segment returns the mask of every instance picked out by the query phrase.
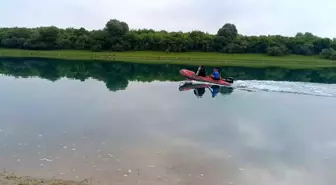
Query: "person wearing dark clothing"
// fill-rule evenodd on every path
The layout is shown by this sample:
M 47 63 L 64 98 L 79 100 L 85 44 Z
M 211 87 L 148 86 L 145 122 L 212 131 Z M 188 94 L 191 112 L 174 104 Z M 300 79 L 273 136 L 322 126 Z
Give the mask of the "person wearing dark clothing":
M 206 68 L 205 70 L 204 65 L 203 67 L 202 65 L 198 67 L 195 73 L 195 75 L 199 76 L 206 77 Z

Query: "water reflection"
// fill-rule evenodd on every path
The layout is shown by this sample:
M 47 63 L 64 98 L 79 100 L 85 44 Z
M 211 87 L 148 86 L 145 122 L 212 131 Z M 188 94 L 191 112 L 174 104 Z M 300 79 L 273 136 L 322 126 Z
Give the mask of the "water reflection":
M 125 91 L 110 93 L 103 84 L 92 80 L 82 82 L 63 79 L 53 83 L 39 79 L 14 79 L 10 77 L 1 77 L 0 84 L 4 88 L 0 94 L 1 108 L 0 139 L 0 163 L 2 167 L 20 174 L 47 177 L 59 177 L 67 179 L 75 179 L 91 178 L 102 183 L 109 182 L 116 184 L 189 184 L 264 184 L 331 185 L 336 181 L 332 172 L 336 170 L 335 127 L 336 118 L 333 113 L 336 103 L 334 99 L 277 94 L 269 94 L 261 93 L 253 94 L 240 91 L 233 91 L 228 98 L 216 98 L 216 101 L 198 101 L 189 93 L 182 93 L 176 89 L 179 83 L 159 82 L 145 83 L 131 82 Z M 212 100 L 211 96 L 206 96 L 203 100 Z M 316 112 L 316 108 L 323 111 Z
M 233 88 L 229 87 L 224 87 L 222 86 L 205 84 L 188 82 L 189 81 L 184 81 L 179 84 L 179 91 L 193 91 L 193 92 L 197 99 L 198 98 L 202 98 L 206 91 L 207 90 L 208 90 L 212 97 L 213 98 L 215 98 L 218 94 L 225 95 L 223 96 L 231 94 L 233 92 Z
M 174 65 L 160 65 L 150 64 L 152 65 L 117 62 L 93 62 L 73 61 L 38 59 L 24 59 L 0 58 L 0 74 L 26 78 L 29 77 L 38 77 L 43 79 L 47 79 L 54 82 L 64 77 L 77 80 L 84 81 L 88 79 L 95 79 L 104 83 L 108 89 L 112 91 L 125 90 L 127 87 L 130 81 L 152 82 L 153 81 L 179 81 L 184 79 L 179 75 L 178 71 L 183 68 L 194 70 L 194 66 Z M 236 80 L 264 80 L 287 81 L 315 82 L 324 83 L 336 83 L 336 68 L 308 69 L 291 69 L 271 67 L 263 68 L 231 67 L 221 67 L 222 76 L 232 76 Z M 211 71 L 211 67 L 207 67 L 207 71 Z
M 336 169 L 336 118 L 334 112 L 336 103 L 334 98 L 326 98 L 288 94 L 260 92 L 256 93 L 248 93 L 244 91 L 221 89 L 222 94 L 228 94 L 227 98 L 213 97 L 206 92 L 201 101 L 196 101 L 192 90 L 201 86 L 193 87 L 184 93 L 184 88 L 179 89 L 179 82 L 162 82 L 170 78 L 178 80 L 177 70 L 166 67 L 150 66 L 137 64 L 77 63 L 68 62 L 63 64 L 25 61 L 16 65 L 11 62 L 1 62 L 1 73 L 9 75 L 0 77 L 0 86 L 4 87 L 0 92 L 0 167 L 24 175 L 53 178 L 53 176 L 68 179 L 81 180 L 86 178 L 95 180 L 94 184 L 156 184 L 160 185 L 183 184 L 204 185 L 231 184 L 267 185 L 272 184 L 285 185 L 289 184 L 304 185 L 333 185 L 336 181 L 334 173 Z M 114 90 L 121 87 L 117 77 L 123 78 L 122 83 L 127 82 L 125 90 L 113 92 L 106 88 L 106 80 L 110 81 Z M 168 77 L 153 70 L 157 67 L 167 72 Z M 128 71 L 128 75 L 120 77 L 117 67 L 121 70 Z M 12 76 L 35 76 L 31 78 L 16 78 Z M 85 81 L 72 80 L 67 78 L 80 78 Z M 53 69 L 49 70 L 50 65 L 54 65 Z M 55 76 L 45 71 L 54 72 Z M 161 82 L 155 81 L 154 75 Z M 185 90 L 191 88 L 185 85 Z M 326 88 L 330 86 L 320 84 Z M 135 81 L 147 81 L 152 83 Z

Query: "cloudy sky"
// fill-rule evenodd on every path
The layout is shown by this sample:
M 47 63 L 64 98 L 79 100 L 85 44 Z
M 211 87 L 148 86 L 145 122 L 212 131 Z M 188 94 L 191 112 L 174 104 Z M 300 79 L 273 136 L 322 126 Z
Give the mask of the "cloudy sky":
M 241 34 L 248 35 L 273 34 L 292 35 L 298 32 L 304 32 L 308 31 L 320 36 L 327 37 L 336 37 L 336 24 L 333 23 L 336 16 L 336 0 L 280 0 L 230 0 L 123 0 L 121 1 L 113 0 L 5 0 L 0 0 L 1 4 L 0 9 L 0 27 L 17 26 L 35 27 L 38 26 L 55 25 L 59 27 L 84 27 L 88 29 L 101 29 L 107 21 L 112 18 L 118 19 L 127 22 L 131 28 L 143 28 L 164 29 L 170 31 L 188 31 L 196 29 L 212 33 L 214 33 L 224 24 L 228 22 L 235 24 Z

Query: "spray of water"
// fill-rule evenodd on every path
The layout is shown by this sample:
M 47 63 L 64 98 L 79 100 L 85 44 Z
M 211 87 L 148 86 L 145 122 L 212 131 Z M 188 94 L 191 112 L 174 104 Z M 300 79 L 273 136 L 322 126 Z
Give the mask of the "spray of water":
M 306 95 L 320 96 L 329 97 L 336 97 L 336 84 L 321 84 L 317 83 L 299 82 L 276 81 L 269 81 L 247 80 L 238 80 L 233 84 L 233 88 L 242 90 L 246 90 L 254 92 L 261 91 L 273 92 L 288 93 Z

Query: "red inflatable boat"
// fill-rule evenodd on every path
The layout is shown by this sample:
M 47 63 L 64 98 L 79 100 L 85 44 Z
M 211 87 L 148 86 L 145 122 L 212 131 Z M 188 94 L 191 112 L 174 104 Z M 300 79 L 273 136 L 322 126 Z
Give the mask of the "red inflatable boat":
M 194 72 L 186 69 L 181 69 L 180 72 L 181 75 L 188 79 L 197 81 L 206 82 L 214 84 L 222 85 L 227 86 L 231 86 L 231 85 L 233 82 L 233 78 L 229 78 L 217 80 L 215 80 L 208 76 L 204 77 L 200 76 L 196 76 Z

